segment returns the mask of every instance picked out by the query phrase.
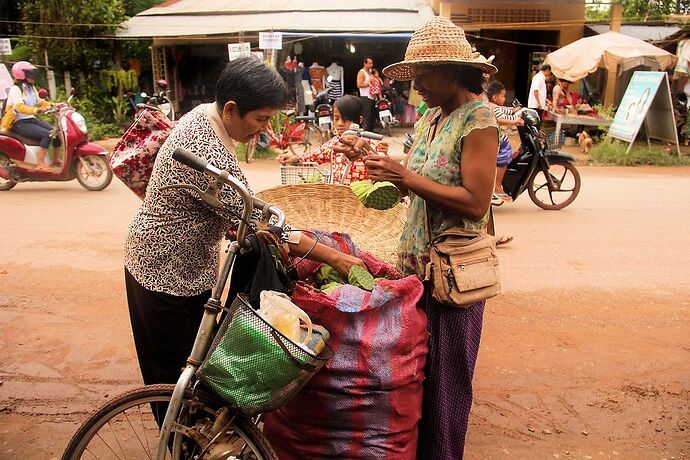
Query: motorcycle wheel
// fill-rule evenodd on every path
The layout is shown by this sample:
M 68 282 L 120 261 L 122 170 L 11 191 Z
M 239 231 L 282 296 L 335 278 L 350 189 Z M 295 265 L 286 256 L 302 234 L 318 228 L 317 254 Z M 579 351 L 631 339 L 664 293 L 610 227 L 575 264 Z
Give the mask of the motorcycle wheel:
M 86 189 L 90 191 L 99 191 L 105 189 L 111 182 L 113 175 L 112 171 L 105 156 L 97 155 L 87 155 L 82 158 L 89 166 L 85 166 L 80 159 L 76 159 L 76 168 L 75 175 L 78 182 Z
M 385 130 L 388 137 L 392 137 L 392 130 L 391 126 L 392 124 L 391 122 L 387 122 L 386 124 L 385 122 Z
M 530 179 L 528 187 L 528 192 L 531 200 L 539 207 L 546 210 L 560 210 L 571 204 L 580 192 L 581 180 L 579 173 L 574 165 L 569 162 L 552 162 L 548 173 L 551 177 L 554 183 L 553 190 L 549 185 L 547 178 L 543 170 L 539 169 L 535 170 Z
M 0 191 L 6 191 L 11 189 L 18 183 L 11 179 L 4 179 L 0 176 Z M 7 157 L 0 155 L 0 168 L 5 168 L 10 166 L 11 162 Z

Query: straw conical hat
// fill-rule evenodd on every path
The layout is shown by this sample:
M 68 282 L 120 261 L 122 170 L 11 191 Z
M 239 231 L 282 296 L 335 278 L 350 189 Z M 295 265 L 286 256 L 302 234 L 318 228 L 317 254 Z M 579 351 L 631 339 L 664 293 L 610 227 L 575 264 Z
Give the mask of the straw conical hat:
M 387 76 L 396 80 L 413 80 L 414 76 L 411 67 L 416 64 L 436 65 L 441 64 L 451 64 L 466 65 L 480 68 L 486 73 L 495 74 L 497 69 L 490 61 L 480 54 L 472 51 L 472 47 L 467 40 L 463 29 L 457 26 L 445 17 L 435 17 L 413 33 L 407 48 L 404 61 L 399 62 L 386 67 L 382 72 Z

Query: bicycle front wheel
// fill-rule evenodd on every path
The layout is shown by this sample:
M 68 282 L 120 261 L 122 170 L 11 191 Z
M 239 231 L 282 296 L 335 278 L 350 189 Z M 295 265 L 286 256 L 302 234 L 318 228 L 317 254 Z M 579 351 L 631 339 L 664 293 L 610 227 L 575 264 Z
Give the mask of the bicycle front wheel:
M 175 385 L 161 384 L 147 386 L 127 392 L 107 402 L 82 424 L 70 441 L 62 457 L 63 460 L 91 459 L 155 459 L 157 455 L 157 445 L 160 432 L 159 427 L 172 396 Z M 181 459 L 230 458 L 253 460 L 273 460 L 278 458 L 259 429 L 248 419 L 239 415 L 215 428 L 216 415 L 222 404 L 196 397 L 192 398 L 188 391 L 185 397 L 180 415 L 175 426 L 175 431 L 183 435 Z M 172 458 L 170 450 L 165 455 L 166 459 Z
M 291 142 L 289 146 L 290 151 L 295 155 L 299 156 L 307 152 L 314 150 L 322 145 L 326 141 L 325 136 L 319 128 L 311 124 L 307 124 L 304 131 L 304 139 L 296 143 Z

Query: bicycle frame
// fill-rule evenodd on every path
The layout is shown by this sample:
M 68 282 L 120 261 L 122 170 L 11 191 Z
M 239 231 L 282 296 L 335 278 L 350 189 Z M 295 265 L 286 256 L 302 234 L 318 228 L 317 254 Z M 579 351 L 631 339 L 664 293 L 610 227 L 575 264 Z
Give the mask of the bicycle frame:
M 224 185 L 232 187 L 241 197 L 243 204 L 243 215 L 238 227 L 237 240 L 230 244 L 227 258 L 223 265 L 209 299 L 204 306 L 205 310 L 186 366 L 177 382 L 162 425 L 159 439 L 157 459 L 164 460 L 169 445 L 170 437 L 180 412 L 185 391 L 190 384 L 195 373 L 202 363 L 209 349 L 214 331 L 217 326 L 216 316 L 221 310 L 221 298 L 238 251 L 249 246 L 247 239 L 247 226 L 245 222 L 250 222 L 254 208 L 261 208 L 265 221 L 274 215 L 277 219 L 276 226 L 283 227 L 286 220 L 285 214 L 278 208 L 252 196 L 245 186 L 237 179 L 224 170 L 215 167 L 184 149 L 178 148 L 173 154 L 174 159 L 196 170 L 216 178 L 216 183 L 210 185 L 206 192 L 201 192 L 202 198 L 214 207 L 223 207 L 215 196 L 216 201 L 207 197 Z M 182 434 L 176 431 L 173 440 L 172 459 L 179 459 L 181 454 Z

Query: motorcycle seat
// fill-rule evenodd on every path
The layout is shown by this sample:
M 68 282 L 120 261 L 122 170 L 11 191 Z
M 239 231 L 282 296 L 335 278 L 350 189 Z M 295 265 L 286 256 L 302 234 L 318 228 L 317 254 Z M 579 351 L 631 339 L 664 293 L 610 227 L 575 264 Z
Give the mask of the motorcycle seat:
M 4 128 L 0 130 L 0 134 L 13 138 L 27 145 L 32 146 L 40 146 L 40 140 L 23 136 L 17 133 L 10 129 Z

